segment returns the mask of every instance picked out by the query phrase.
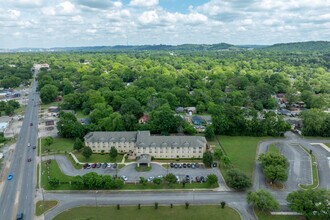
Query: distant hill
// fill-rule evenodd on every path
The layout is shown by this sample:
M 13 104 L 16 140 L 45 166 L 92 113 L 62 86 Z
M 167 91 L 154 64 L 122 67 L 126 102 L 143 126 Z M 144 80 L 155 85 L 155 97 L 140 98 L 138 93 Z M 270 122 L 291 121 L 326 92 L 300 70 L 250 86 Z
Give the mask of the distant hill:
M 267 48 L 262 48 L 262 50 L 273 51 L 284 52 L 311 51 L 330 52 L 330 41 L 310 41 L 306 42 L 302 42 L 288 43 L 275 44 L 271 46 L 265 47 Z

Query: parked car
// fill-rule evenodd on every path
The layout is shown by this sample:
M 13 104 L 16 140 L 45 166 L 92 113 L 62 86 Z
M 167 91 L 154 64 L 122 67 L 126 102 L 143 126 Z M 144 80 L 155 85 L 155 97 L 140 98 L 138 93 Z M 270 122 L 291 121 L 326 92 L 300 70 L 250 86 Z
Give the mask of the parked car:
M 191 168 L 191 164 L 189 162 L 187 165 L 188 168 Z
M 111 167 L 111 163 L 108 163 L 107 166 L 109 169 Z
M 180 167 L 178 168 L 182 168 L 182 164 L 177 165 Z
M 179 166 L 180 165 L 176 164 L 175 163 L 174 168 L 178 168 Z
M 104 163 L 102 166 L 103 170 L 104 169 L 107 167 L 107 163 Z
M 127 177 L 123 175 L 122 177 L 121 175 L 121 179 L 124 181 L 127 181 L 129 179 Z
M 115 163 L 111 166 L 115 169 L 117 168 L 117 163 Z
M 184 163 L 182 164 L 183 168 L 186 168 L 188 166 L 186 165 L 188 164 Z
M 163 177 L 163 175 L 159 175 L 158 177 L 157 175 L 157 178 L 162 179 Z
M 30 147 L 31 145 L 29 142 L 27 146 Z
M 7 180 L 12 180 L 13 179 L 13 175 L 11 174 L 9 174 L 7 178 Z
M 212 165 L 212 167 L 217 167 L 217 163 L 214 162 Z
M 87 164 L 87 167 L 85 168 L 89 169 L 93 166 L 91 164 Z
M 30 158 L 28 158 L 27 162 L 31 162 L 33 160 Z
M 31 121 L 30 126 L 33 126 L 33 123 Z
M 195 163 L 194 165 L 193 163 L 191 166 L 192 169 L 195 169 L 196 167 Z
M 149 177 L 147 180 L 148 182 L 152 182 L 154 178 L 153 176 Z
M 200 182 L 201 181 L 199 176 L 196 176 L 195 180 L 197 181 L 195 182 Z
M 97 168 L 100 168 L 101 167 L 101 163 L 98 163 L 97 166 Z
M 170 163 L 170 167 L 173 168 L 174 168 L 174 164 L 172 163 Z
M 36 145 L 35 146 L 34 144 L 33 149 L 36 149 Z
M 97 164 L 95 162 L 93 165 L 92 163 L 92 168 L 96 168 Z
M 200 182 L 205 182 L 207 180 L 203 177 L 205 176 L 201 176 L 200 178 Z
M 83 166 L 84 170 L 85 169 L 87 168 L 89 164 L 87 163 L 86 162 Z
M 179 176 L 176 176 L 177 182 L 180 182 L 180 180 Z
M 186 175 L 185 179 L 188 183 L 190 180 L 190 176 L 188 175 Z

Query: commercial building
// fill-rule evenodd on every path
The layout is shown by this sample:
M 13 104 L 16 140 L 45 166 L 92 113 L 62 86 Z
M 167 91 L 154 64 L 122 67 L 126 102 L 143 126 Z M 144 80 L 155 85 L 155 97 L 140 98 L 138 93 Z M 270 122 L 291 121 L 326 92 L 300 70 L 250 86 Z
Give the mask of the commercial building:
M 133 132 L 93 132 L 89 133 L 84 137 L 85 145 L 90 147 L 94 153 L 109 153 L 112 146 L 116 148 L 119 153 L 125 153 L 131 156 L 138 157 L 144 154 L 147 154 L 153 157 L 158 158 L 202 158 L 203 154 L 207 149 L 207 142 L 205 137 L 199 136 L 151 136 L 149 131 L 137 131 Z

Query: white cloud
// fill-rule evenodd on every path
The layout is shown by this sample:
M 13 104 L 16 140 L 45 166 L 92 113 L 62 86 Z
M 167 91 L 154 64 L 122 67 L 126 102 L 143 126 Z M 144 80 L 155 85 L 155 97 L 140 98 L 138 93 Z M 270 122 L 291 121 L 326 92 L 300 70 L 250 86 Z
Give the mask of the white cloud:
M 10 19 L 18 19 L 20 17 L 21 13 L 20 11 L 16 10 L 9 9 L 8 11 L 9 13 L 9 15 L 8 15 Z
M 41 9 L 41 12 L 45 15 L 52 16 L 56 15 L 56 11 L 55 7 L 45 7 Z
M 157 6 L 159 4 L 159 0 L 131 0 L 130 4 L 131 6 L 142 7 L 150 7 Z
M 35 7 L 39 7 L 43 5 L 44 4 L 44 0 L 11 0 L 7 1 L 11 4 L 12 4 L 17 7 L 28 8 Z M 3 0 L 1 1 L 5 1 L 7 0 Z
M 76 11 L 75 5 L 73 4 L 69 1 L 64 1 L 66 2 L 61 2 L 57 7 L 59 11 L 60 14 L 70 15 L 75 13 Z
M 98 31 L 95 29 L 87 29 L 86 32 L 92 34 L 96 33 Z

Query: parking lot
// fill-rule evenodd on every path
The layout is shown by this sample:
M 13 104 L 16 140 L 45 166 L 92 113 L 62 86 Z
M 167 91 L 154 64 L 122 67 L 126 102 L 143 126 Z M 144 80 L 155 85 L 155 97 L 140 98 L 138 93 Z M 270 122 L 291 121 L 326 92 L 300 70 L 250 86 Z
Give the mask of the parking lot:
M 131 183 L 138 183 L 141 177 L 151 180 L 153 178 L 161 176 L 165 177 L 168 173 L 172 173 L 178 177 L 178 181 L 187 180 L 187 175 L 189 175 L 189 182 L 195 182 L 197 176 L 199 180 L 203 175 L 204 179 L 210 174 L 215 174 L 218 178 L 220 186 L 224 186 L 224 181 L 220 172 L 218 168 L 206 168 L 201 164 L 194 168 L 190 167 L 183 168 L 183 164 L 181 164 L 181 169 L 178 163 L 178 168 L 173 167 L 168 169 L 157 163 L 151 163 L 151 170 L 146 172 L 139 172 L 135 170 L 136 164 L 135 162 L 128 164 L 124 168 L 119 169 L 119 165 L 115 167 L 113 163 L 104 165 L 103 163 L 99 165 L 95 164 L 93 169 L 93 164 L 89 164 L 90 167 L 83 168 L 78 170 L 74 168 L 69 160 L 64 156 L 60 155 L 56 155 L 56 159 L 63 173 L 70 176 L 81 175 L 85 174 L 89 172 L 95 172 L 99 174 L 105 174 L 123 176 L 127 177 L 126 182 Z M 46 159 L 55 159 L 51 156 L 43 158 Z

